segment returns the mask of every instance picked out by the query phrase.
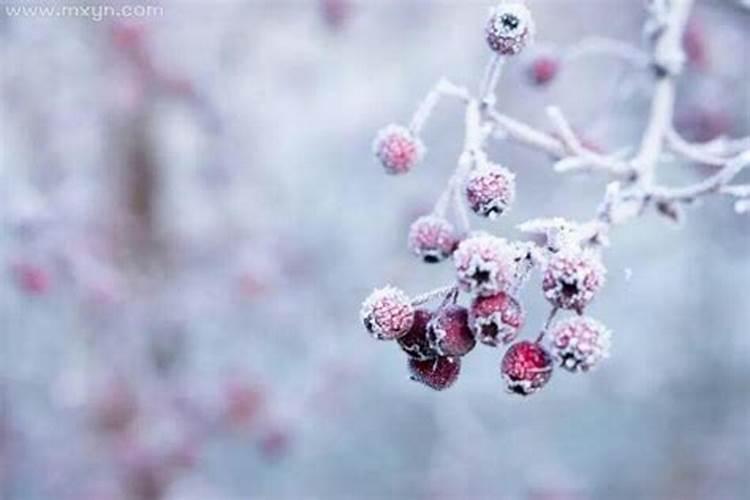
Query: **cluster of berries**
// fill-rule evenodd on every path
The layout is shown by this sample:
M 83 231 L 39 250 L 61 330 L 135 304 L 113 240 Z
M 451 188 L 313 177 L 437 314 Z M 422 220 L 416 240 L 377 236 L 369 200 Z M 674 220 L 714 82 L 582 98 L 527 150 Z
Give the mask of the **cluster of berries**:
M 610 333 L 600 322 L 583 315 L 583 309 L 592 299 L 604 281 L 604 269 L 597 256 L 589 251 L 566 248 L 539 260 L 538 250 L 529 244 L 508 241 L 483 233 L 466 236 L 457 246 L 452 255 L 456 273 L 456 285 L 448 289 L 440 306 L 433 310 L 423 307 L 420 299 L 411 300 L 401 289 L 390 286 L 375 290 L 362 304 L 361 319 L 369 333 L 378 340 L 395 340 L 408 357 L 412 378 L 436 390 L 442 390 L 452 385 L 458 377 L 462 359 L 479 343 L 494 347 L 510 345 L 499 366 L 509 392 L 525 395 L 535 392 L 548 382 L 555 362 L 571 372 L 591 370 L 603 358 L 608 355 Z M 541 334 L 536 341 L 516 340 L 525 323 L 525 311 L 517 296 L 518 290 L 525 282 L 530 270 L 540 261 L 543 270 L 542 291 L 555 310 L 560 308 L 578 313 L 547 328 L 550 338 L 546 348 Z M 468 307 L 458 305 L 458 297 L 462 291 L 472 296 Z
M 564 245 L 552 244 L 552 237 L 546 246 L 527 242 L 511 241 L 482 232 L 458 231 L 438 207 L 432 213 L 418 218 L 410 227 L 408 241 L 409 250 L 426 263 L 436 263 L 451 258 L 455 269 L 455 284 L 440 291 L 443 301 L 435 310 L 423 307 L 435 293 L 412 299 L 400 289 L 390 286 L 374 290 L 361 306 L 361 319 L 370 335 L 379 340 L 395 340 L 406 354 L 412 379 L 438 391 L 450 387 L 459 377 L 462 359 L 479 343 L 494 347 L 509 346 L 499 364 L 508 392 L 524 395 L 532 394 L 545 385 L 551 376 L 554 364 L 572 372 L 590 370 L 608 354 L 610 333 L 602 324 L 584 315 L 584 310 L 604 283 L 605 270 L 597 253 L 573 240 Z M 505 167 L 488 160 L 483 152 L 476 151 L 458 185 L 449 185 L 449 190 L 462 190 L 463 200 L 456 196 L 456 204 L 465 203 L 478 217 L 493 218 L 505 214 L 513 204 L 516 192 L 515 175 Z M 518 54 L 534 35 L 534 24 L 528 9 L 519 0 L 505 0 L 492 10 L 485 32 L 488 46 L 501 57 Z M 392 124 L 378 132 L 373 145 L 374 154 L 388 174 L 405 174 L 424 158 L 425 149 L 416 129 Z M 554 310 L 536 341 L 516 340 L 525 323 L 525 312 L 518 295 L 534 267 L 542 270 L 542 292 Z M 551 318 L 561 309 L 576 313 L 550 326 Z M 459 305 L 461 292 L 471 297 L 468 306 Z

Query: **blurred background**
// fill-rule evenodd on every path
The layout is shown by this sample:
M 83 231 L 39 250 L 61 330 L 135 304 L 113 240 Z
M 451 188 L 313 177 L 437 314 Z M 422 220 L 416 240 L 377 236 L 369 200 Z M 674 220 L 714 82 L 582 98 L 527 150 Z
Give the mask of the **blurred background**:
M 527 500 L 641 499 L 741 499 L 750 488 L 750 217 L 735 214 L 726 199 L 711 199 L 691 210 L 680 229 L 651 214 L 615 231 L 605 258 L 610 279 L 590 311 L 613 330 L 613 356 L 593 375 L 556 374 L 543 392 L 524 400 L 503 393 L 498 350 L 478 348 L 466 358 L 458 384 L 438 394 L 409 380 L 405 358 L 396 345 L 371 340 L 359 323 L 359 304 L 373 287 L 393 282 L 414 295 L 450 282 L 450 265 L 425 266 L 408 253 L 405 242 L 409 222 L 430 209 L 454 167 L 463 140 L 463 111 L 456 102 L 441 103 L 426 129 L 427 160 L 406 177 L 386 177 L 371 156 L 371 139 L 383 124 L 408 121 L 418 102 L 441 75 L 475 89 L 489 54 L 481 35 L 490 1 L 255 0 L 246 2 L 191 0 L 147 4 L 161 9 L 142 16 L 57 16 L 7 10 L 41 3 L 3 1 L 0 24 L 0 496 L 4 500 L 489 499 Z M 607 152 L 637 142 L 649 105 L 648 81 L 603 58 L 579 59 L 543 89 L 528 78 L 533 58 L 597 34 L 639 44 L 645 11 L 636 0 L 528 0 L 538 25 L 537 45 L 509 65 L 499 87 L 499 108 L 546 130 L 545 106 L 558 103 L 585 139 Z M 750 12 L 732 0 L 699 0 L 685 40 L 690 62 L 679 89 L 677 120 L 680 131 L 693 140 L 750 135 Z M 507 237 L 517 238 L 516 223 L 550 215 L 584 220 L 594 213 L 607 180 L 597 175 L 561 176 L 552 172 L 549 157 L 497 140 L 489 155 L 518 173 L 518 200 L 510 215 L 483 227 Z M 536 278 L 523 293 L 529 319 L 525 335 L 533 335 L 547 312 Z M 675 161 L 658 171 L 665 183 L 685 184 L 709 172 Z M 78 3 L 123 8 L 130 2 Z

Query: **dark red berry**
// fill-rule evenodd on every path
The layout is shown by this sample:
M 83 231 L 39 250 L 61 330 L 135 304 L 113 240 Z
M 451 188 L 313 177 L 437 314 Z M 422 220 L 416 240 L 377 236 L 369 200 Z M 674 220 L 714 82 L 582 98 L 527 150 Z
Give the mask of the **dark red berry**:
M 412 326 L 408 333 L 396 340 L 407 355 L 411 358 L 419 360 L 425 360 L 437 358 L 438 354 L 431 346 L 427 333 L 427 325 L 432 317 L 432 313 L 425 309 L 416 309 L 414 315 L 414 321 Z
M 460 358 L 446 357 L 438 357 L 434 359 L 424 360 L 409 359 L 409 366 L 412 380 L 419 382 L 437 391 L 443 390 L 451 386 L 458 378 L 460 371 L 461 362 Z
M 501 363 L 501 372 L 509 392 L 525 396 L 529 395 L 537 391 L 547 383 L 552 375 L 553 361 L 551 356 L 543 347 L 536 343 L 528 341 L 521 341 L 511 346 L 505 354 Z
M 448 305 L 437 312 L 427 325 L 427 334 L 431 345 L 440 356 L 463 356 L 472 350 L 476 344 L 475 338 L 468 324 L 468 309 L 457 305 Z

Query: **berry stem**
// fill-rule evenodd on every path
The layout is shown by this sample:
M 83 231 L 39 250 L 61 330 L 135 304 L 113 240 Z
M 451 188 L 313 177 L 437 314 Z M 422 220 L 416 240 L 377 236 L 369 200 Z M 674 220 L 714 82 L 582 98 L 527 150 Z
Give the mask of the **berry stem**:
M 457 285 L 449 285 L 432 290 L 424 293 L 414 298 L 411 302 L 412 306 L 417 306 L 421 305 L 438 298 L 446 298 L 457 291 Z
M 559 308 L 555 306 L 551 310 L 535 342 L 540 344 L 543 340 L 554 318 L 559 310 Z
M 488 63 L 485 69 L 484 75 L 480 84 L 479 93 L 482 110 L 494 107 L 496 99 L 495 92 L 506 58 L 500 54 L 495 54 Z
M 454 97 L 466 102 L 471 98 L 467 89 L 455 85 L 445 78 L 441 78 L 433 87 L 424 98 L 418 106 L 410 122 L 409 127 L 410 131 L 415 135 L 419 135 L 434 109 L 440 101 L 442 97 Z

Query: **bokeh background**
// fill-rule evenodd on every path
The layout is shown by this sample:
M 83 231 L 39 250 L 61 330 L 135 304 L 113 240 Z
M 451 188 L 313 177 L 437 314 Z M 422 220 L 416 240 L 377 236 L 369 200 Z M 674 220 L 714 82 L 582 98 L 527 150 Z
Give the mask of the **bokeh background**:
M 490 499 L 568 500 L 599 499 L 740 500 L 750 488 L 750 217 L 735 214 L 726 199 L 711 199 L 689 210 L 682 228 L 651 214 L 616 230 L 605 258 L 610 280 L 590 311 L 614 331 L 613 355 L 597 372 L 585 375 L 556 374 L 545 390 L 525 400 L 504 393 L 498 367 L 500 351 L 479 347 L 466 358 L 458 384 L 439 394 L 409 380 L 404 356 L 395 345 L 371 340 L 359 324 L 359 303 L 373 287 L 393 282 L 414 295 L 450 282 L 450 265 L 421 265 L 405 248 L 409 222 L 429 209 L 453 169 L 462 142 L 462 111 L 456 102 L 441 104 L 426 129 L 427 161 L 406 177 L 386 177 L 370 155 L 375 131 L 390 121 L 407 122 L 419 100 L 441 75 L 475 89 L 489 55 L 481 34 L 489 2 L 449 1 L 254 0 L 244 1 L 163 1 L 161 15 L 129 19 L 0 15 L 0 496 L 3 500 Z M 559 104 L 582 135 L 606 151 L 636 142 L 648 109 L 649 83 L 602 57 L 577 61 L 544 90 L 529 83 L 528 66 L 535 56 L 597 34 L 638 43 L 645 14 L 642 2 L 633 0 L 528 0 L 538 24 L 538 46 L 510 64 L 499 86 L 499 107 L 546 130 L 545 105 Z M 680 87 L 677 119 L 681 132 L 695 140 L 750 134 L 750 13 L 733 0 L 698 0 L 688 39 L 691 61 Z M 518 203 L 506 218 L 480 226 L 507 237 L 519 237 L 514 225 L 541 216 L 591 217 L 607 180 L 599 176 L 553 174 L 549 157 L 497 140 L 489 154 L 518 173 Z M 547 310 L 534 279 L 523 294 L 530 321 L 524 335 L 534 335 Z M 675 161 L 660 169 L 660 179 L 679 185 L 707 172 Z

